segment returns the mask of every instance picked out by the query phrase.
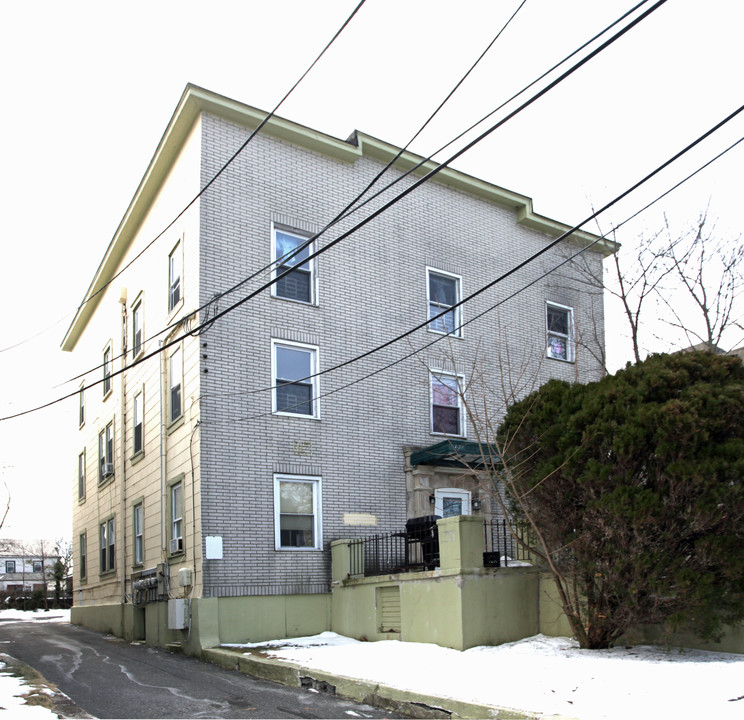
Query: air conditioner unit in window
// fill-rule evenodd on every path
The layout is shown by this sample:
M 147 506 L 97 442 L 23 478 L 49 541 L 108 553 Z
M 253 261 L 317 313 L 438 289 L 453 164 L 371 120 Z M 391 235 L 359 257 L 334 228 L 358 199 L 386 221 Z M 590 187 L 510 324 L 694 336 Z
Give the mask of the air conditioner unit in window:
M 105 477 L 112 476 L 114 473 L 114 468 L 113 463 L 104 463 L 103 466 L 103 476 Z
M 183 550 L 183 538 L 175 538 L 170 540 L 170 553 L 172 554 L 180 552 Z

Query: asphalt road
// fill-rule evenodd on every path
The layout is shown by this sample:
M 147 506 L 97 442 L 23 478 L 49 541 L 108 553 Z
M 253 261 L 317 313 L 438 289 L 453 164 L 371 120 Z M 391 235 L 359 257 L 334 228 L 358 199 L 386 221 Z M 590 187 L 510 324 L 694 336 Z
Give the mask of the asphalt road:
M 98 718 L 329 718 L 392 717 L 386 711 L 308 690 L 292 688 L 252 678 L 190 657 L 169 653 L 156 648 L 132 644 L 115 637 L 64 623 L 0 623 L 0 653 L 5 653 L 33 667 L 87 713 Z

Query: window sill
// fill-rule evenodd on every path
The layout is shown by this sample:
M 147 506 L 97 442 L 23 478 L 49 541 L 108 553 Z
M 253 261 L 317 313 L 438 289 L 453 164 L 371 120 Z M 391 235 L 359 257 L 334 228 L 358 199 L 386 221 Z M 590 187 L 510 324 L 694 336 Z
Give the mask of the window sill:
M 287 547 L 275 547 L 276 552 L 289 552 L 293 551 L 306 552 L 322 551 L 322 548 L 318 547 L 298 547 L 291 546 Z
M 136 571 L 144 567 L 144 563 L 142 562 L 140 563 L 135 563 L 131 566 L 131 570 Z
M 79 585 L 87 585 L 88 580 L 87 577 L 84 577 L 79 579 Z
M 307 301 L 275 295 L 272 294 L 272 299 L 283 301 L 306 306 L 309 307 L 319 307 L 319 303 L 315 301 Z
M 179 311 L 183 309 L 184 300 L 182 296 L 177 303 L 173 307 L 168 310 L 167 320 L 170 321 L 177 315 Z
M 169 563 L 175 563 L 183 561 L 186 556 L 185 548 L 184 550 L 168 555 L 167 559 Z
M 575 360 L 572 358 L 561 358 L 548 355 L 547 354 L 546 359 L 568 364 L 575 364 Z
M 293 413 L 278 411 L 272 411 L 272 415 L 278 417 L 296 418 L 308 420 L 313 420 L 320 421 L 320 416 L 316 415 L 306 415 L 297 413 Z
M 182 414 L 176 419 L 171 422 L 168 426 L 166 431 L 168 435 L 169 435 L 184 424 L 185 420 L 185 416 Z
M 99 579 L 103 580 L 115 578 L 116 574 L 116 570 L 114 569 L 110 569 L 112 570 L 108 570 L 105 572 L 99 573 Z
M 86 496 L 84 496 L 78 498 L 78 505 L 83 505 L 86 501 Z
M 142 346 L 139 351 L 136 352 L 132 357 L 132 363 L 134 363 L 144 355 L 144 344 L 143 342 Z
M 103 398 L 103 402 L 107 401 L 112 395 L 113 393 L 113 387 L 108 390 L 108 391 L 104 393 Z
M 137 464 L 139 461 L 143 459 L 145 454 L 143 449 L 130 458 L 130 464 L 133 465 Z
M 457 434 L 437 432 L 432 430 L 430 431 L 430 435 L 443 438 L 466 439 L 468 435 L 464 434 Z
M 433 329 L 427 326 L 427 332 L 437 335 L 441 337 L 446 337 L 460 340 L 464 340 L 462 333 L 456 333 L 454 332 L 448 333 L 436 330 Z
M 106 477 L 101 480 L 99 480 L 98 487 L 100 489 L 108 485 L 113 483 L 115 479 L 115 475 L 113 474 L 111 475 Z

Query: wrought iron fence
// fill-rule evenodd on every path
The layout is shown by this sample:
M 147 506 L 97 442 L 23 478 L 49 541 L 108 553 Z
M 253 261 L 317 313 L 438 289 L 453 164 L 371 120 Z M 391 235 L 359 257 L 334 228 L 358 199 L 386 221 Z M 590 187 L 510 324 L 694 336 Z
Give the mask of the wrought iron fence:
M 517 535 L 516 539 L 505 518 L 494 518 L 484 520 L 484 540 L 485 544 L 484 557 L 484 567 L 506 567 L 531 563 L 530 553 L 522 543 L 529 545 L 527 528 L 523 525 L 512 521 L 512 527 Z
M 349 546 L 350 558 L 350 575 L 374 576 L 433 569 L 439 565 L 439 552 L 437 516 L 426 516 L 409 520 L 404 531 L 376 535 L 351 541 Z M 523 564 L 530 561 L 529 551 L 512 535 L 505 518 L 484 519 L 484 567 L 505 567 Z M 523 527 L 514 525 L 518 538 L 526 541 L 527 534 Z

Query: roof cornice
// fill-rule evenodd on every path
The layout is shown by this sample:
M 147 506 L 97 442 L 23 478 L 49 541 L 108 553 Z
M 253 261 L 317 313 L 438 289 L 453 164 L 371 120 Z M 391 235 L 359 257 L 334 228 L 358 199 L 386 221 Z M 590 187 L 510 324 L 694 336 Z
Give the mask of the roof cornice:
M 115 274 L 138 229 L 197 121 L 203 113 L 213 115 L 253 130 L 265 119 L 266 112 L 189 83 L 185 89 L 139 185 L 109 245 L 80 306 L 61 344 L 63 350 L 72 351 L 102 297 L 102 290 Z M 262 129 L 262 133 L 348 163 L 353 163 L 365 155 L 386 163 L 394 159 L 401 149 L 361 132 L 355 132 L 349 140 L 342 140 L 274 115 Z M 566 225 L 534 213 L 531 198 L 513 192 L 453 169 L 445 168 L 431 179 L 435 181 L 516 211 L 518 223 L 556 237 L 571 229 Z M 404 171 L 419 166 L 413 173 L 423 176 L 438 165 L 406 150 L 395 162 L 395 167 Z M 579 244 L 596 243 L 595 250 L 606 256 L 616 251 L 618 244 L 584 231 L 576 231 L 572 236 L 572 241 Z

